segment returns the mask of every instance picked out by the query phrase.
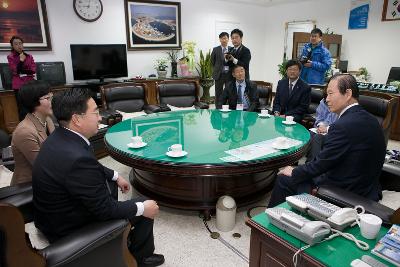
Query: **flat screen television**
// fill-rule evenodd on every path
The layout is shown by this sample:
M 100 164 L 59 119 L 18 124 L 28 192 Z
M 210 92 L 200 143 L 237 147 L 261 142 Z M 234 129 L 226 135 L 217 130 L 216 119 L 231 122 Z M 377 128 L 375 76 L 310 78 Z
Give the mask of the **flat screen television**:
M 126 44 L 98 44 L 94 45 L 82 44 L 70 44 L 74 80 L 100 79 L 101 82 L 106 78 L 128 77 L 127 64 Z

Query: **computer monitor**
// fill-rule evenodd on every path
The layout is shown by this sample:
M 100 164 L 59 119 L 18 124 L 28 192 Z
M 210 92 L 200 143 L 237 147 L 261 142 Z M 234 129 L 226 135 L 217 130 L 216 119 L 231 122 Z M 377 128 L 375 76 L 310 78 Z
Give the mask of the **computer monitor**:
M 72 63 L 74 80 L 100 79 L 101 82 L 106 78 L 128 77 L 127 66 L 127 61 L 126 44 L 98 44 L 94 45 L 82 44 L 70 44 Z
M 338 69 L 339 69 L 341 73 L 347 73 L 348 63 L 348 61 L 346 60 L 340 60 L 339 62 Z
M 36 62 L 36 67 L 37 65 L 36 71 L 38 80 L 46 81 L 48 83 L 52 86 L 56 86 L 63 85 L 66 83 L 66 78 L 65 71 L 64 62 Z

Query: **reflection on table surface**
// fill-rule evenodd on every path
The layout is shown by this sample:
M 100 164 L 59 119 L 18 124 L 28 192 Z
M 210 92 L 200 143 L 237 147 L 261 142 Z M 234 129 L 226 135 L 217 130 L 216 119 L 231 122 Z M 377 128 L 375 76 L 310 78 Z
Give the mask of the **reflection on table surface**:
M 285 150 L 280 150 L 257 159 L 268 159 L 295 152 L 309 141 L 310 135 L 307 129 L 298 124 L 289 126 L 282 124 L 283 119 L 279 117 L 263 118 L 259 117 L 257 113 L 242 111 L 221 112 L 220 110 L 188 110 L 184 111 L 165 112 L 147 115 L 120 122 L 109 129 L 105 137 L 107 144 L 119 152 L 134 157 L 139 157 L 151 160 L 176 162 L 181 163 L 208 164 L 225 164 L 221 158 L 229 156 L 226 151 L 250 145 L 283 136 L 301 141 L 301 144 Z M 170 146 L 177 143 L 182 145 L 184 150 L 188 152 L 187 156 L 180 158 L 170 158 L 165 154 Z M 139 149 L 128 148 L 127 144 L 131 142 L 131 137 L 139 134 L 148 145 Z

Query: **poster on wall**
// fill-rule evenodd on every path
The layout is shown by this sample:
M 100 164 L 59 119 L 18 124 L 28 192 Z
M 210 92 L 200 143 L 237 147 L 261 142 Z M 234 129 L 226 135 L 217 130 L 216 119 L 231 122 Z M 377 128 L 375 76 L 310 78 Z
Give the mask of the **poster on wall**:
M 51 50 L 51 45 L 48 26 L 45 2 L 45 0 L 2 0 L 2 4 L 0 6 L 0 50 L 10 50 L 10 44 L 9 42 L 12 36 L 20 36 L 24 41 L 24 48 L 27 50 Z
M 157 49 L 162 49 L 181 48 L 181 27 L 180 2 L 155 1 L 147 1 L 141 0 L 137 1 L 125 0 L 125 8 L 126 26 L 128 50 Z
M 400 0 L 384 0 L 383 8 L 382 13 L 382 21 L 387 21 L 400 20 Z
M 351 7 L 348 26 L 348 29 L 367 29 L 368 23 L 368 18 L 370 6 L 370 1 L 368 0 L 352 0 L 351 3 Z

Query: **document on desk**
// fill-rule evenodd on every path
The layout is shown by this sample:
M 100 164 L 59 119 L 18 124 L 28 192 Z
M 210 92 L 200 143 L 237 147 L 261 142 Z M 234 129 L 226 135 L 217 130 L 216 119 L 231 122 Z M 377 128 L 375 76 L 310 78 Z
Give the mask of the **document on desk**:
M 220 160 L 233 162 L 242 160 L 240 161 L 252 160 L 270 154 L 280 151 L 272 147 L 272 145 L 276 140 L 276 138 L 272 139 L 263 141 L 253 144 L 234 149 L 226 151 L 224 152 L 226 153 L 238 159 L 239 160 L 232 160 L 232 157 L 224 157 Z M 289 138 L 287 138 L 287 143 L 290 145 L 286 149 L 303 144 L 301 141 Z

